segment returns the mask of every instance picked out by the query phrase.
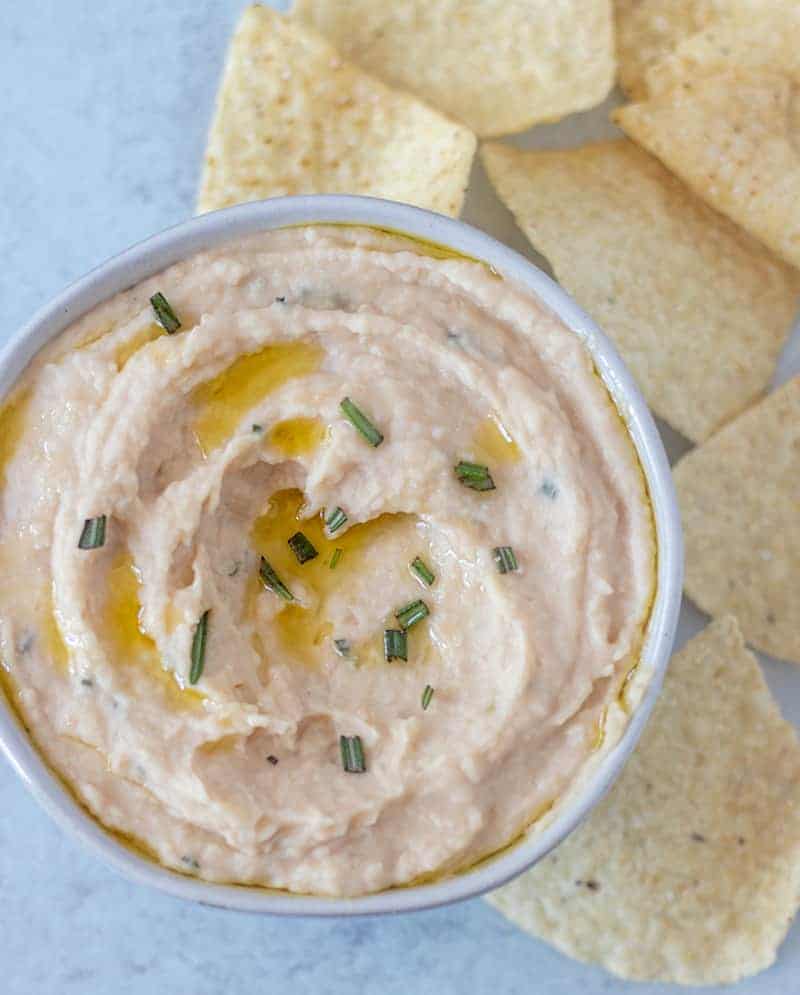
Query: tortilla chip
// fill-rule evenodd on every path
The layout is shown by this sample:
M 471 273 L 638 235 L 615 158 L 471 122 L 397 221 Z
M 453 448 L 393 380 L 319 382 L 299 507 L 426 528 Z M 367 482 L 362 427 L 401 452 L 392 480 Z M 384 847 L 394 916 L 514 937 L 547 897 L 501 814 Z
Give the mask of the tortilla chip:
M 754 658 L 744 647 L 734 618 L 713 623 L 672 659 L 661 696 L 641 742 L 612 791 L 570 837 L 533 869 L 490 896 L 488 900 L 515 923 L 580 961 L 597 962 L 622 978 L 640 980 L 660 980 L 692 985 L 729 983 L 769 967 L 796 911 L 800 889 L 800 748 L 791 725 L 782 719 Z
M 686 591 L 702 610 L 712 615 L 735 612 L 748 642 L 762 651 L 800 664 L 800 375 L 733 422 L 699 448 L 686 455 L 675 467 L 675 478 L 683 519 L 686 548 Z
M 619 108 L 612 117 L 627 134 L 657 156 L 707 202 L 745 228 L 793 265 L 800 266 L 800 140 L 799 107 L 800 85 L 785 74 L 734 71 L 683 83 L 648 101 Z
M 295 0 L 295 14 L 321 31 L 347 56 L 369 71 L 410 91 L 468 125 L 480 135 L 489 136 L 521 131 L 536 123 L 556 120 L 567 114 L 595 106 L 603 101 L 613 85 L 615 67 L 611 0 L 560 0 L 556 4 L 537 0 L 484 0 L 468 3 L 451 0 Z
M 549 259 L 560 282 L 614 339 L 654 411 L 694 442 L 703 439 L 761 395 L 768 385 L 800 295 L 800 274 L 771 256 L 760 244 L 695 197 L 656 160 L 625 139 L 568 150 L 524 152 L 502 145 L 484 145 L 481 155 L 491 180 L 534 246 Z
M 645 75 L 649 66 L 671 51 L 682 40 L 709 24 L 729 0 L 614 0 L 618 71 L 618 81 L 623 90 L 632 97 L 640 99 L 646 95 Z
M 211 129 L 198 204 L 199 212 L 272 196 L 326 192 L 364 194 L 407 202 L 451 215 L 459 214 L 475 148 L 475 135 L 406 94 L 396 92 L 341 59 L 325 40 L 265 7 L 254 6 L 245 11 L 233 39 Z
M 717 74 L 734 68 L 783 72 L 800 77 L 800 5 L 794 0 L 730 0 L 730 7 L 708 27 L 680 42 L 674 50 L 646 69 L 646 88 L 648 96 L 652 97 L 665 92 L 684 80 Z

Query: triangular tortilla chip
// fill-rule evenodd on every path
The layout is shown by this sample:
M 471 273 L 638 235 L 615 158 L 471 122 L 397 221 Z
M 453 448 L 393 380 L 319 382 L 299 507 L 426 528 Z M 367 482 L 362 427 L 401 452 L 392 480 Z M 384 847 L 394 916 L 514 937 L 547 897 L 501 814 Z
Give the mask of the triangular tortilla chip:
M 800 274 L 773 257 L 763 246 L 699 200 L 653 158 L 624 139 L 561 151 L 522 152 L 504 145 L 484 145 L 481 154 L 491 180 L 533 245 L 549 259 L 561 283 L 613 338 L 654 410 L 689 439 L 702 440 L 760 396 L 767 386 L 799 300 Z
M 372 195 L 410 203 L 451 215 L 459 214 L 475 148 L 475 138 L 469 130 L 440 115 L 409 95 L 393 90 L 344 61 L 324 39 L 265 7 L 255 6 L 245 11 L 233 38 L 209 138 L 198 204 L 200 212 L 271 196 L 328 192 Z
M 645 77 L 648 67 L 672 50 L 680 41 L 704 27 L 713 20 L 719 8 L 724 7 L 729 0 L 614 0 L 615 23 L 619 82 L 627 94 L 639 100 L 646 95 Z
M 579 960 L 599 963 L 625 979 L 670 981 L 691 985 L 729 983 L 770 966 L 798 905 L 800 890 L 800 748 L 791 725 L 782 719 L 754 657 L 744 648 L 734 618 L 716 621 L 672 658 L 661 697 L 641 741 L 615 786 L 580 828 L 532 870 L 490 896 L 488 900 L 514 922 Z
M 799 375 L 682 459 L 674 469 L 685 534 L 687 592 L 702 610 L 714 616 L 734 611 L 749 643 L 762 651 L 800 664 L 800 379 Z
M 660 158 L 669 169 L 683 179 L 704 200 L 749 231 L 794 266 L 800 265 L 800 84 L 785 74 L 735 71 L 684 82 L 650 100 L 617 109 L 612 118 L 632 138 Z
M 646 69 L 646 90 L 649 98 L 665 92 L 684 80 L 713 75 L 732 69 L 764 70 L 800 76 L 800 4 L 795 0 L 730 0 L 730 6 L 705 29 L 681 41 L 674 50 Z
M 560 0 L 556 3 L 539 0 L 488 0 L 466 3 L 460 0 L 296 0 L 295 14 L 325 34 L 344 54 L 375 75 L 412 92 L 486 136 L 522 131 L 537 122 L 550 121 L 603 102 L 613 85 L 615 65 L 611 0 Z

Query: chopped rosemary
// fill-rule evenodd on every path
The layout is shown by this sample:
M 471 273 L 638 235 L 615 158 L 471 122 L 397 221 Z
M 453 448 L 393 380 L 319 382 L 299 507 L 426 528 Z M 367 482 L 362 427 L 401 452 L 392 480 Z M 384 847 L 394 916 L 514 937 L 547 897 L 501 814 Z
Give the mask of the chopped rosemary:
M 329 534 L 333 534 L 341 528 L 347 521 L 347 516 L 341 508 L 337 506 L 325 517 L 325 525 Z
M 262 555 L 260 563 L 259 576 L 264 587 L 271 591 L 286 601 L 294 601 L 294 596 L 280 579 L 275 571 L 265 558 Z
M 349 397 L 345 397 L 340 403 L 340 408 L 345 416 L 368 443 L 374 447 L 378 446 L 382 443 L 384 436 L 375 426 L 365 414 L 359 409 Z
M 426 710 L 430 704 L 434 694 L 435 690 L 432 686 L 428 684 L 424 688 L 421 699 L 421 705 L 423 710 Z
M 361 773 L 366 771 L 366 767 L 362 743 L 360 736 L 349 736 L 340 735 L 340 749 L 343 769 L 347 772 L 352 773 Z
M 407 630 L 429 615 L 429 610 L 427 605 L 423 600 L 419 599 L 408 604 L 396 612 L 395 615 L 402 629 Z
M 303 564 L 317 557 L 319 552 L 302 532 L 297 532 L 288 539 L 288 544 L 292 550 L 299 564 Z
M 385 659 L 389 662 L 395 659 L 400 659 L 407 662 L 407 636 L 405 630 L 388 629 L 384 631 L 384 649 Z
M 149 299 L 158 322 L 168 334 L 173 334 L 181 327 L 181 323 L 165 296 L 160 292 L 158 292 Z
M 337 653 L 342 657 L 349 658 L 351 654 L 351 645 L 347 639 L 339 638 L 333 640 L 334 646 Z
M 518 563 L 512 547 L 507 546 L 493 548 L 493 555 L 499 571 L 502 574 L 518 570 Z
M 435 575 L 420 557 L 416 557 L 410 564 L 410 568 L 414 574 L 428 586 L 431 586 L 435 580 Z
M 86 519 L 79 539 L 78 548 L 88 550 L 102 547 L 105 543 L 106 523 L 106 515 L 102 515 L 98 517 Z
M 544 480 L 539 489 L 542 494 L 551 500 L 555 500 L 558 496 L 558 486 L 552 481 L 548 479 Z
M 457 478 L 464 486 L 477 491 L 487 491 L 495 489 L 495 485 L 487 466 L 461 460 L 454 468 Z
M 341 557 L 343 552 L 342 548 L 337 547 L 334 551 L 329 562 L 329 566 L 331 570 L 335 569 Z
M 209 615 L 211 610 L 207 609 L 200 617 L 193 638 L 191 648 L 191 667 L 189 677 L 189 683 L 193 685 L 199 681 L 204 669 Z

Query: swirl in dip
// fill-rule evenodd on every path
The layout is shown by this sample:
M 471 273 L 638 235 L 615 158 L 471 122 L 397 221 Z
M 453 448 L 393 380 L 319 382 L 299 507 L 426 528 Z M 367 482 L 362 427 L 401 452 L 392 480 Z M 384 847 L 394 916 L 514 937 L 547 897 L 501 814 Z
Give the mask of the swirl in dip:
M 0 414 L 0 651 L 9 694 L 43 755 L 95 817 L 173 868 L 211 880 L 263 884 L 312 894 L 355 895 L 461 869 L 510 842 L 575 784 L 598 752 L 604 721 L 624 711 L 620 691 L 637 660 L 653 591 L 655 551 L 650 507 L 633 445 L 581 341 L 536 299 L 481 264 L 370 229 L 307 227 L 267 233 L 194 256 L 98 307 L 49 344 L 30 365 Z M 158 325 L 150 297 L 161 292 L 182 324 L 172 335 Z

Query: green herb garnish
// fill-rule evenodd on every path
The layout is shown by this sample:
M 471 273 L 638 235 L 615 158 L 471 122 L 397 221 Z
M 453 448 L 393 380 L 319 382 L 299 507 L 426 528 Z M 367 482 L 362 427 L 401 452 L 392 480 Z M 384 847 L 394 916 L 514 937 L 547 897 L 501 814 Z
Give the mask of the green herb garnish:
M 189 677 L 189 683 L 193 685 L 199 681 L 204 669 L 209 615 L 211 609 L 207 609 L 201 616 L 196 627 L 191 646 L 191 667 Z
M 335 569 L 343 553 L 343 549 L 337 547 L 334 551 L 331 557 L 330 561 L 329 566 L 331 570 Z
M 435 575 L 420 557 L 416 557 L 410 564 L 410 568 L 414 574 L 422 580 L 427 586 L 431 586 L 435 580 Z
M 395 615 L 402 629 L 407 630 L 420 621 L 429 615 L 429 610 L 426 604 L 423 600 L 419 599 L 408 604 L 396 612 Z
M 264 430 L 262 425 L 258 423 L 253 423 L 251 427 L 253 433 L 257 434 L 261 434 Z
M 351 646 L 348 639 L 338 638 L 333 640 L 336 651 L 342 658 L 349 658 L 351 654 Z
M 423 710 L 427 710 L 433 697 L 435 690 L 432 686 L 428 684 L 424 688 L 421 699 L 421 705 Z
M 168 334 L 172 334 L 181 328 L 181 323 L 165 296 L 160 292 L 158 292 L 149 299 L 158 322 Z
M 98 517 L 86 519 L 79 539 L 78 548 L 88 550 L 102 547 L 105 543 L 106 523 L 106 514 Z
M 303 564 L 317 557 L 319 552 L 302 532 L 297 532 L 288 539 L 288 544 L 292 550 L 299 564 Z
M 375 426 L 365 414 L 359 409 L 349 397 L 345 397 L 340 403 L 340 408 L 345 416 L 368 443 L 374 447 L 378 446 L 382 443 L 384 436 Z
M 325 519 L 325 525 L 329 534 L 333 534 L 341 528 L 347 521 L 347 516 L 341 508 L 337 506 L 329 513 Z
M 499 573 L 503 574 L 518 570 L 518 565 L 517 560 L 512 547 L 507 546 L 493 548 L 493 556 L 497 565 Z
M 548 479 L 544 480 L 539 489 L 542 494 L 551 500 L 555 500 L 558 496 L 558 486 L 552 481 Z
M 294 601 L 294 596 L 280 579 L 275 571 L 265 558 L 262 556 L 260 562 L 259 576 L 264 587 L 271 591 L 286 601 Z
M 361 773 L 366 771 L 366 767 L 362 743 L 360 736 L 349 736 L 340 735 L 340 748 L 342 765 L 345 772 L 354 773 Z
M 400 659 L 407 662 L 407 636 L 405 630 L 388 629 L 384 631 L 384 647 L 385 659 L 389 662 L 395 659 Z
M 461 460 L 454 468 L 457 478 L 464 486 L 477 491 L 487 491 L 495 489 L 495 485 L 487 466 Z

